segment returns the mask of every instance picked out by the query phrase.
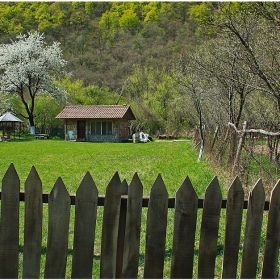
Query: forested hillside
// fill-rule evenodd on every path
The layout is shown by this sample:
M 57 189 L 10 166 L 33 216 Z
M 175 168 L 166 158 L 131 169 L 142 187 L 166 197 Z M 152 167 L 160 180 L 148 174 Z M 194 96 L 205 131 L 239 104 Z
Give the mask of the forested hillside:
M 187 13 L 191 4 L 187 3 L 133 2 L 118 3 L 108 2 L 42 2 L 7 3 L 0 3 L 1 7 L 0 11 L 4 19 L 0 24 L 1 42 L 6 42 L 21 32 L 23 33 L 32 30 L 37 30 L 46 34 L 48 41 L 59 41 L 64 51 L 66 60 L 68 60 L 68 70 L 72 72 L 75 78 L 83 80 L 85 86 L 93 84 L 100 86 L 107 86 L 113 90 L 119 90 L 126 78 L 134 72 L 134 65 L 138 64 L 142 67 L 161 68 L 170 68 L 174 54 L 179 52 L 187 45 L 194 44 L 193 31 Z
M 59 82 L 69 93 L 66 103 L 55 102 L 46 96 L 38 100 L 35 110 L 37 114 L 37 126 L 45 128 L 57 125 L 54 117 L 65 104 L 114 104 L 118 101 L 131 104 L 138 120 L 131 124 L 133 129 L 141 128 L 151 134 L 162 133 L 183 133 L 198 125 L 212 131 L 217 127 L 232 122 L 238 127 L 246 119 L 250 125 L 278 131 L 280 102 L 279 61 L 280 47 L 279 42 L 280 4 L 276 2 L 236 3 L 230 2 L 115 2 L 0 2 L 0 43 L 8 43 L 19 34 L 34 31 L 44 32 L 48 43 L 59 41 L 67 64 L 67 71 L 73 75 Z M 4 111 L 8 106 L 20 111 L 20 102 L 14 98 L 8 100 L 7 96 L 0 110 Z

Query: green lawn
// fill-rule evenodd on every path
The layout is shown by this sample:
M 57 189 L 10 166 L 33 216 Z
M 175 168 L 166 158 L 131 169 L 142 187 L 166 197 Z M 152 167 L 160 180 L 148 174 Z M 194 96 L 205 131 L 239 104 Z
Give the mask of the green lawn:
M 149 195 L 150 189 L 156 178 L 159 173 L 161 174 L 165 183 L 170 196 L 174 196 L 176 191 L 187 175 L 188 175 L 198 195 L 203 196 L 204 191 L 207 186 L 214 176 L 210 164 L 204 161 L 197 163 L 197 154 L 190 141 L 186 142 L 181 142 L 165 141 L 136 144 L 132 143 L 98 143 L 76 142 L 68 142 L 60 140 L 34 140 L 32 141 L 22 141 L 0 142 L 0 177 L 2 178 L 11 163 L 14 164 L 20 178 L 22 191 L 26 179 L 32 166 L 34 165 L 42 181 L 44 192 L 50 192 L 57 178 L 60 176 L 64 182 L 69 193 L 74 193 L 79 185 L 85 173 L 90 172 L 96 184 L 100 194 L 105 194 L 105 190 L 108 183 L 116 171 L 119 173 L 121 180 L 126 179 L 129 184 L 135 172 L 137 172 L 144 186 L 144 195 Z
M 129 184 L 135 172 L 137 172 L 144 187 L 144 195 L 149 195 L 151 187 L 159 173 L 161 174 L 170 196 L 174 196 L 184 179 L 188 175 L 199 197 L 203 197 L 206 188 L 215 175 L 206 161 L 197 162 L 197 154 L 192 145 L 191 141 L 178 142 L 168 141 L 152 142 L 143 144 L 125 143 L 102 143 L 68 142 L 60 140 L 43 140 L 13 141 L 7 142 L 0 142 L 0 154 L 1 158 L 0 169 L 1 179 L 12 162 L 14 164 L 21 181 L 21 190 L 24 190 L 24 183 L 33 164 L 37 170 L 42 181 L 44 192 L 50 192 L 57 178 L 61 176 L 69 193 L 74 194 L 84 175 L 89 170 L 96 184 L 100 194 L 104 194 L 107 185 L 117 170 L 121 180 L 126 179 Z M 165 278 L 170 278 L 170 266 L 172 247 L 174 209 L 168 209 L 168 223 L 166 241 L 166 255 L 164 273 Z M 93 272 L 93 278 L 99 278 L 100 248 L 103 208 L 98 206 L 98 213 L 94 253 L 95 254 Z M 147 209 L 142 210 L 141 243 L 139 261 L 139 277 L 143 279 Z M 44 216 L 41 267 L 41 278 L 44 277 L 44 267 L 46 255 L 48 210 L 46 203 L 43 208 Z M 74 215 L 74 206 L 71 206 L 71 213 L 69 235 L 69 252 L 67 260 L 66 276 L 68 279 L 71 275 L 72 250 Z M 23 242 L 23 223 L 24 205 L 22 201 L 20 217 L 20 266 L 19 277 L 21 277 Z M 194 278 L 196 275 L 200 228 L 201 210 L 199 210 L 198 217 L 194 269 Z M 222 251 L 217 253 L 217 278 L 221 275 Z M 218 247 L 223 247 L 223 224 L 221 230 Z M 225 193 L 221 186 L 224 198 Z

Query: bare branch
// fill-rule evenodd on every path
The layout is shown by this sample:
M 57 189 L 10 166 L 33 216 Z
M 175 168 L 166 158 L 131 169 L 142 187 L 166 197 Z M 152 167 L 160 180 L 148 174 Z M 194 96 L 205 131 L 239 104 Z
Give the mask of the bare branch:
M 251 133 L 260 133 L 264 135 L 271 136 L 280 136 L 280 132 L 272 132 L 266 131 L 262 129 L 252 129 L 238 130 L 234 124 L 229 122 L 228 125 L 232 127 L 238 134 Z

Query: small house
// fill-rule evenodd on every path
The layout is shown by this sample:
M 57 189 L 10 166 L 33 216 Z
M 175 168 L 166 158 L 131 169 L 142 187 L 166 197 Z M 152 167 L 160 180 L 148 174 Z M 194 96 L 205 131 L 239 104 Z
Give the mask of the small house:
M 96 142 L 120 142 L 127 141 L 129 137 L 129 128 L 128 124 L 130 120 L 135 120 L 135 117 L 129 105 L 75 105 L 71 106 L 66 106 L 56 117 L 56 118 L 65 120 L 65 140 Z

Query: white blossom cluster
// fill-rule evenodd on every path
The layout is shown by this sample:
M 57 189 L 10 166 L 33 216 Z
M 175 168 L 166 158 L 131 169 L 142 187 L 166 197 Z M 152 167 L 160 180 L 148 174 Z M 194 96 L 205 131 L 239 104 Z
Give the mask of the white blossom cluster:
M 54 85 L 55 80 L 61 75 L 67 74 L 63 70 L 67 62 L 62 57 L 62 51 L 59 47 L 60 43 L 56 42 L 49 46 L 44 42 L 45 36 L 37 32 L 17 36 L 17 40 L 13 41 L 9 44 L 0 44 L 0 73 L 1 93 L 16 94 L 25 100 L 25 98 L 34 100 L 35 96 L 41 94 L 50 93 L 54 96 L 58 94 L 58 90 Z

